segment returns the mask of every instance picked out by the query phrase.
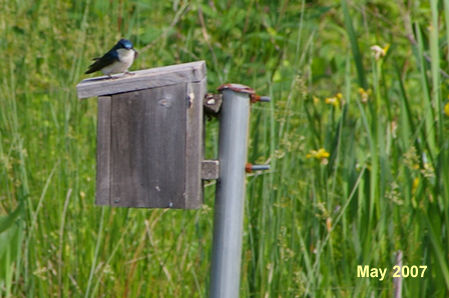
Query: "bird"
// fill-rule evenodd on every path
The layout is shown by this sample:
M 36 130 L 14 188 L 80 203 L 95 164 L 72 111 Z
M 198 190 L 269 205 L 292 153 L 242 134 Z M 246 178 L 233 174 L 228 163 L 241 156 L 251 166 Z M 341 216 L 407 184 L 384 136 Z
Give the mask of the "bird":
M 129 74 L 128 69 L 132 64 L 137 57 L 138 53 L 133 47 L 132 42 L 126 39 L 120 39 L 108 52 L 101 57 L 98 57 L 93 59 L 95 62 L 91 64 L 85 74 L 95 73 L 93 72 L 101 71 L 110 78 L 112 78 L 112 74 L 122 73 Z

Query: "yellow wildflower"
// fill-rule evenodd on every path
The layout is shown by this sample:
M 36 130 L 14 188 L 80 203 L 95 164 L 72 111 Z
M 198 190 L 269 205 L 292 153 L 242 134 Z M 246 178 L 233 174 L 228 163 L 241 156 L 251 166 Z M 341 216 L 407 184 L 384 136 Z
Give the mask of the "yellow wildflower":
M 320 100 L 319 99 L 317 96 L 313 96 L 313 102 L 314 104 L 318 104 Z
M 359 93 L 361 97 L 361 101 L 364 103 L 366 103 L 368 100 L 371 93 L 371 89 L 366 90 L 363 88 L 359 88 L 358 90 L 358 94 Z
M 332 105 L 336 108 L 340 107 L 343 103 L 344 104 L 342 92 L 341 94 L 340 92 L 335 95 L 336 96 L 325 98 L 325 103 L 331 105 Z
M 338 97 L 336 96 L 334 97 L 330 97 L 325 99 L 325 103 L 328 104 L 332 105 L 336 108 L 338 108 L 340 105 L 340 101 Z
M 444 107 L 444 111 L 445 115 L 449 117 L 449 103 L 447 103 Z
M 327 164 L 328 162 L 327 158 L 330 156 L 330 153 L 325 150 L 324 148 L 321 148 L 317 150 L 311 150 L 306 156 L 306 158 L 314 158 L 320 160 L 322 164 Z
M 371 47 L 371 51 L 372 50 L 376 60 L 379 60 L 380 58 L 385 56 L 390 46 L 388 43 L 384 48 L 381 47 L 377 45 L 374 45 Z

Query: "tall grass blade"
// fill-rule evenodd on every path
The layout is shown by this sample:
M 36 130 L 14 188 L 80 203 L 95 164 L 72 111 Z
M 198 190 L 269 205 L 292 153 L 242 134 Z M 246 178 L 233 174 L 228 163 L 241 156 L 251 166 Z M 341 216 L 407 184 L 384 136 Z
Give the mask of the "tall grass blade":
M 21 201 L 14 211 L 9 214 L 4 216 L 0 216 L 0 233 L 4 232 L 6 230 L 11 227 L 19 216 L 22 216 L 24 212 L 24 203 L 22 202 Z
M 365 71 L 363 65 L 362 55 L 360 51 L 355 30 L 354 29 L 352 21 L 351 16 L 348 9 L 346 0 L 341 0 L 341 2 L 346 30 L 348 35 L 351 46 L 353 56 L 357 71 L 359 84 L 362 88 L 367 89 L 367 84 L 365 76 Z

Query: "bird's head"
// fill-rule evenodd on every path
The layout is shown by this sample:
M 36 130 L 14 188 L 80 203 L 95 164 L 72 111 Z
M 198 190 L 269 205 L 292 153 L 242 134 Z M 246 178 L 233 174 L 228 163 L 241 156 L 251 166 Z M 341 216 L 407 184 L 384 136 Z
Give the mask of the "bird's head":
M 118 49 L 123 48 L 128 50 L 133 49 L 133 45 L 130 40 L 125 39 L 121 39 L 117 44 L 116 46 Z

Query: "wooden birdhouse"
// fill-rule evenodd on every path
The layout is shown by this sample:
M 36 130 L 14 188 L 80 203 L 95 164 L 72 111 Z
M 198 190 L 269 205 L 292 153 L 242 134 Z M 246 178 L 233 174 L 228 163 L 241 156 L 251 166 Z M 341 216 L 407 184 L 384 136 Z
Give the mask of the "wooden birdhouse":
M 104 77 L 85 79 L 77 85 L 78 98 L 98 97 L 97 157 L 96 204 L 125 207 L 174 208 L 190 209 L 200 207 L 203 200 L 201 169 L 203 158 L 203 101 L 206 91 L 206 66 L 203 61 L 137 71 L 130 75 L 118 75 L 111 78 Z

